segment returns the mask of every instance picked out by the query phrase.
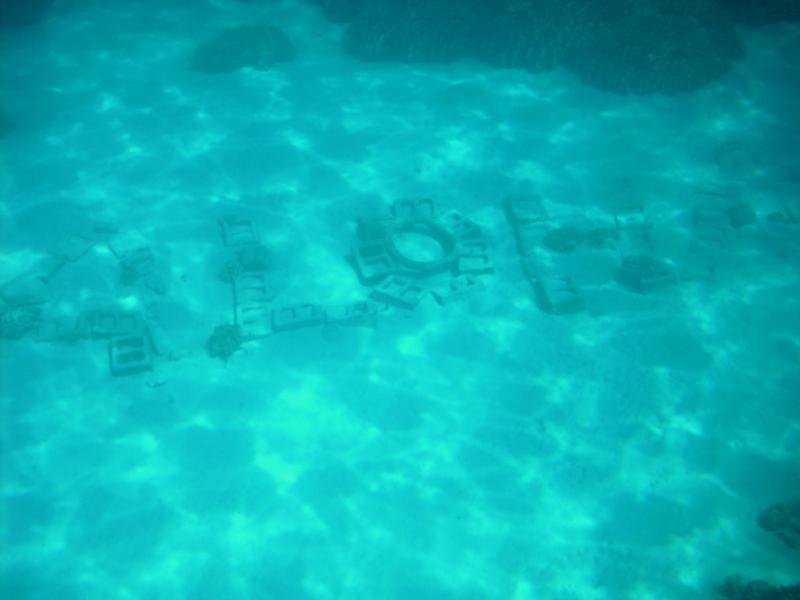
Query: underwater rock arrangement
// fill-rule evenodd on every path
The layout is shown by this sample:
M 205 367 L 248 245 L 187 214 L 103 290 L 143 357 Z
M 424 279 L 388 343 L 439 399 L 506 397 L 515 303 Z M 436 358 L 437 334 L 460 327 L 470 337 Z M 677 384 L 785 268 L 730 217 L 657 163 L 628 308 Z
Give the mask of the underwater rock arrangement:
M 441 306 L 481 286 L 477 276 L 493 274 L 494 263 L 489 242 L 479 225 L 454 211 L 440 213 L 434 201 L 428 198 L 397 200 L 392 206 L 390 217 L 366 220 L 360 219 L 357 223 L 357 240 L 351 250 L 351 261 L 363 285 L 372 286 L 369 300 L 405 310 L 413 310 L 429 291 Z
M 564 273 L 545 261 L 538 250 L 542 247 L 561 253 L 570 251 L 577 247 L 570 244 L 569 250 L 565 249 L 563 239 L 574 240 L 574 236 L 578 229 L 571 226 L 552 228 L 542 197 L 536 195 L 508 197 L 505 203 L 506 216 L 516 240 L 521 266 L 526 279 L 533 289 L 537 306 L 545 313 L 559 315 L 581 312 L 585 307 L 585 297 L 571 276 Z M 558 243 L 554 249 L 553 235 L 556 231 Z M 565 229 L 568 235 L 564 235 Z
M 127 236 L 110 223 L 94 223 L 79 227 L 60 238 L 47 250 L 45 256 L 26 271 L 0 285 L 0 339 L 15 340 L 30 337 L 41 343 L 70 343 L 82 340 L 106 342 L 110 373 L 115 376 L 130 375 L 148 372 L 153 369 L 156 357 L 173 358 L 168 340 L 161 336 L 156 324 L 136 310 L 122 309 L 115 300 L 108 298 L 102 308 L 84 306 L 66 310 L 59 307 L 60 292 L 56 283 L 57 276 L 71 265 L 80 261 L 96 248 L 102 252 L 109 251 L 119 260 L 124 274 L 125 260 L 135 255 L 132 265 L 143 264 L 138 256 L 146 254 L 152 266 L 152 255 L 148 249 L 144 254 L 139 236 Z M 140 274 L 128 281 L 119 282 L 128 285 L 143 283 L 141 292 L 163 294 L 164 288 L 153 285 L 155 274 L 148 270 L 146 275 Z M 139 251 L 131 254 L 129 247 L 132 243 Z
M 606 3 L 583 0 L 465 0 L 460 2 L 445 0 L 313 0 L 332 21 L 349 23 L 345 38 L 345 48 L 352 54 L 365 60 L 393 60 L 407 62 L 449 62 L 461 59 L 476 59 L 498 67 L 522 68 L 532 71 L 564 66 L 593 87 L 622 94 L 676 94 L 691 91 L 721 77 L 744 52 L 729 12 L 715 0 L 700 0 L 678 3 L 673 0 L 610 0 Z M 791 16 L 790 8 L 777 13 Z
M 249 67 L 260 70 L 268 70 L 278 63 L 292 61 L 295 56 L 294 46 L 285 34 L 279 29 L 270 25 L 255 25 L 234 27 L 224 30 L 213 38 L 198 45 L 194 50 L 191 62 L 191 68 L 196 71 L 208 74 L 219 74 L 232 72 L 242 68 Z
M 53 0 L 3 0 L 0 4 L 0 28 L 5 27 L 23 27 L 32 26 L 44 18 L 51 7 Z
M 209 355 L 226 361 L 245 343 L 266 338 L 274 334 L 312 327 L 331 325 L 338 326 L 372 326 L 380 310 L 373 302 L 361 301 L 339 306 L 327 306 L 314 302 L 303 302 L 291 304 L 279 304 L 275 302 L 277 294 L 269 279 L 270 255 L 261 242 L 252 220 L 240 215 L 226 215 L 217 220 L 222 241 L 229 255 L 217 275 L 219 280 L 231 286 L 233 299 L 233 324 L 221 325 L 216 328 L 207 342 L 206 349 Z

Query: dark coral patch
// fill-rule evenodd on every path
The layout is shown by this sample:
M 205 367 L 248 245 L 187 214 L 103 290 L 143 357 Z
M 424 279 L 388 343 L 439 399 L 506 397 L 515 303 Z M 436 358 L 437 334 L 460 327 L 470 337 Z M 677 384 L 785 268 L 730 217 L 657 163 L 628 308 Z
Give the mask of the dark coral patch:
M 242 68 L 249 67 L 265 71 L 278 63 L 294 60 L 295 54 L 294 47 L 286 35 L 276 27 L 268 25 L 257 25 L 255 26 L 243 26 L 226 29 L 210 40 L 199 45 L 195 49 L 192 57 L 191 66 L 194 70 L 208 74 L 218 74 L 231 72 Z

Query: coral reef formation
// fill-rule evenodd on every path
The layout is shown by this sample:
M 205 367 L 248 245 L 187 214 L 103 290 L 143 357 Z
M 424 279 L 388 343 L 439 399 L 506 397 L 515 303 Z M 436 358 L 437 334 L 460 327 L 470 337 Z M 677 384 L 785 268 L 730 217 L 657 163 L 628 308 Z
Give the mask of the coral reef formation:
M 775 504 L 762 511 L 758 516 L 757 521 L 759 526 L 765 531 L 777 537 L 785 544 L 789 547 L 795 549 L 800 549 L 800 500 L 794 500 Z
M 240 326 L 228 324 L 224 324 L 216 327 L 206 344 L 206 349 L 209 356 L 213 358 L 219 358 L 226 362 L 241 346 L 244 340 Z
M 5 27 L 23 27 L 32 26 L 44 18 L 51 7 L 53 0 L 3 0 L 0 3 L 0 28 Z
M 207 74 L 215 74 L 228 73 L 248 66 L 260 70 L 268 70 L 278 63 L 294 60 L 295 54 L 294 45 L 280 29 L 270 25 L 254 25 L 234 27 L 224 30 L 213 38 L 197 46 L 194 51 L 191 62 L 192 69 Z
M 742 0 L 697 0 L 681 2 L 670 0 L 492 0 L 313 0 L 333 22 L 348 23 L 344 41 L 347 51 L 364 60 L 389 60 L 416 63 L 476 59 L 491 65 L 536 71 L 564 66 L 593 87 L 621 94 L 676 94 L 692 91 L 721 77 L 744 52 L 733 21 L 758 24 L 800 18 L 800 0 L 767 0 L 755 3 Z
M 731 577 L 724 582 L 717 590 L 719 596 L 731 600 L 800 600 L 800 584 L 788 586 L 774 586 L 763 581 L 753 581 L 745 582 L 739 577 Z
M 732 13 L 736 21 L 746 25 L 757 26 L 786 21 L 793 21 L 800 20 L 800 0 L 718 0 L 718 2 Z
M 692 91 L 723 76 L 734 61 L 743 55 L 742 44 L 728 18 L 711 0 L 677 4 L 671 0 L 649 0 L 645 3 L 634 0 L 613 0 L 606 3 L 596 3 L 592 11 L 591 28 L 565 53 L 563 65 L 593 87 L 619 93 L 646 94 L 655 93 L 674 94 Z

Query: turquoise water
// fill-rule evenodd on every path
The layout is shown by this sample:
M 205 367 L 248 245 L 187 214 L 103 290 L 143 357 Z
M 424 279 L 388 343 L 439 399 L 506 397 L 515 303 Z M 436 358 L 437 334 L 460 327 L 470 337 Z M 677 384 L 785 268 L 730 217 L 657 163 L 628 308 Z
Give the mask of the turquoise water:
M 7 126 L 0 141 L 0 440 L 0 596 L 4 599 L 388 599 L 631 600 L 715 598 L 717 585 L 732 575 L 787 586 L 799 581 L 798 551 L 758 526 L 758 515 L 770 505 L 800 497 L 800 110 L 800 23 L 789 21 L 723 29 L 732 46 L 730 66 L 678 93 L 639 89 L 674 79 L 628 79 L 590 68 L 589 55 L 564 54 L 563 63 L 507 68 L 476 50 L 441 60 L 387 60 L 358 44 L 370 13 L 346 14 L 347 2 L 233 1 L 116 2 L 57 0 L 37 22 L 0 28 L 0 107 Z M 234 27 L 263 25 L 253 46 L 220 49 L 204 72 L 195 49 Z

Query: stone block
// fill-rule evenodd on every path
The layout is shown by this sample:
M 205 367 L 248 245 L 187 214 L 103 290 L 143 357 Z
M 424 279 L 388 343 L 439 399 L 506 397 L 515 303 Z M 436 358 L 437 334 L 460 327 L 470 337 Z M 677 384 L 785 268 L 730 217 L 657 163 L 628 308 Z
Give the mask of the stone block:
M 254 272 L 247 272 L 239 274 L 233 281 L 234 299 L 236 305 L 266 304 L 275 298 L 267 281 L 266 274 L 262 271 L 256 271 Z
M 388 254 L 383 240 L 375 240 L 377 241 L 363 242 L 353 247 L 352 252 L 352 258 L 359 278 L 364 284 L 371 285 L 377 283 L 395 271 L 396 267 Z
M 370 299 L 380 302 L 382 302 L 405 309 L 412 309 L 416 307 L 426 293 L 426 289 L 418 284 L 396 276 L 392 276 L 385 279 L 378 285 L 374 289 L 370 295 Z
M 477 224 L 454 211 L 449 211 L 440 218 L 441 223 L 457 240 L 477 239 L 483 236 L 481 229 Z
M 538 278 L 534 284 L 537 302 L 542 311 L 553 314 L 565 314 L 579 312 L 585 308 L 585 299 L 570 277 L 562 276 Z
M 460 275 L 449 280 L 446 285 L 432 290 L 432 294 L 437 303 L 443 306 L 452 302 L 463 298 L 469 295 L 476 290 L 483 287 L 479 279 L 471 275 Z
M 488 252 L 484 253 L 475 252 L 474 254 L 468 254 L 459 256 L 456 267 L 458 274 L 463 275 L 469 274 L 473 275 L 490 274 L 494 272 L 494 265 L 492 257 Z
M 242 271 L 261 271 L 266 270 L 270 267 L 271 260 L 270 256 L 266 248 L 260 244 L 254 244 L 237 247 L 234 253 L 234 260 L 240 266 Z
M 434 200 L 427 198 L 422 198 L 418 199 L 405 199 L 396 201 L 392 204 L 391 211 L 393 218 L 400 220 L 431 220 L 436 218 L 438 213 Z
M 310 303 L 306 303 L 278 308 L 272 311 L 272 329 L 276 332 L 286 331 L 325 324 L 326 317 L 324 309 L 318 305 Z
M 36 340 L 42 342 L 71 342 L 88 337 L 88 331 L 83 327 L 80 319 L 75 317 L 61 316 L 48 316 L 43 319 L 40 325 L 37 333 Z
M 260 303 L 237 305 L 235 311 L 235 319 L 236 323 L 241 329 L 242 337 L 246 340 L 250 340 L 257 339 L 269 336 L 272 332 L 272 310 L 269 305 Z
M 148 336 L 144 332 L 136 335 L 114 336 L 109 343 L 109 355 L 111 375 L 118 376 L 135 374 L 150 371 L 153 366 L 153 357 Z
M 349 325 L 356 326 L 360 325 L 371 326 L 375 325 L 380 310 L 380 306 L 372 302 L 366 301 L 361 301 L 353 303 L 339 306 L 333 306 L 325 308 L 326 323 L 334 325 Z
M 141 316 L 137 313 L 121 311 L 107 310 L 99 310 L 89 314 L 90 330 L 90 337 L 93 339 L 106 339 L 114 337 L 127 337 L 134 336 L 142 331 L 143 327 Z
M 249 219 L 233 215 L 221 217 L 218 221 L 223 241 L 226 246 L 240 246 L 260 243 L 254 229 L 252 221 Z
M 508 219 L 515 228 L 525 224 L 538 223 L 543 223 L 547 221 L 548 217 L 541 197 L 534 195 L 529 196 L 509 197 L 506 201 L 506 208 Z

